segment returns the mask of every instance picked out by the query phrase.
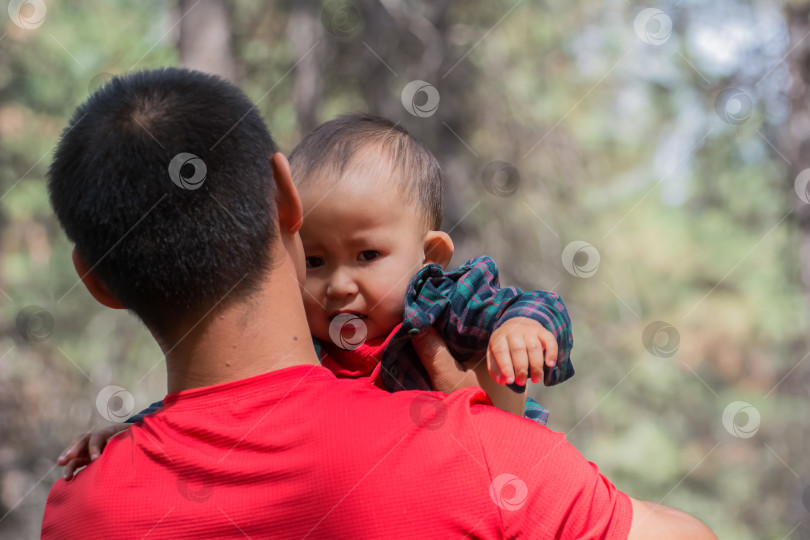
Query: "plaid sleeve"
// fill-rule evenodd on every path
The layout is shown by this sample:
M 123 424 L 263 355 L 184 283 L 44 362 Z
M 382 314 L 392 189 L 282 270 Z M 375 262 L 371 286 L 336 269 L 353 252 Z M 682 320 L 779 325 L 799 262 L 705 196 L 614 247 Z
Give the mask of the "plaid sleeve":
M 438 265 L 427 265 L 412 280 L 406 300 L 404 326 L 415 329 L 416 333 L 432 325 L 439 331 L 456 359 L 463 362 L 486 350 L 492 332 L 507 320 L 517 317 L 526 317 L 537 321 L 554 335 L 558 344 L 558 363 L 552 370 L 545 366 L 544 383 L 550 386 L 568 379 L 575 373 L 569 357 L 573 343 L 570 320 L 564 304 L 556 293 L 544 291 L 524 292 L 515 287 L 502 288 L 499 283 L 498 270 L 493 260 L 488 257 L 479 257 L 446 274 Z
M 552 369 L 544 365 L 544 385 L 551 386 L 563 382 L 574 375 L 574 371 L 570 356 L 573 345 L 573 338 L 570 319 L 566 308 L 561 298 L 556 293 L 547 291 L 521 292 L 516 298 L 508 300 L 509 304 L 493 328 L 493 331 L 509 319 L 517 317 L 524 317 L 532 319 L 538 322 L 555 336 L 558 347 L 558 354 L 557 363 Z
M 137 414 L 125 420 L 125 423 L 133 423 L 142 422 L 144 419 L 144 417 L 160 410 L 163 408 L 162 400 L 157 402 L 153 403 L 148 407 Z
M 530 397 L 527 397 L 524 412 L 524 417 L 534 421 L 542 425 L 546 425 L 549 417 L 549 411 L 544 408 L 536 401 Z

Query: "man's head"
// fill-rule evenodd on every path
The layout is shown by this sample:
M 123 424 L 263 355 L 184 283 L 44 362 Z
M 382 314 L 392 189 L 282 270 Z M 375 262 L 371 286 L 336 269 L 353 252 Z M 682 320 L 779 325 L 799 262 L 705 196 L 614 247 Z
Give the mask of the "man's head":
M 347 115 L 323 124 L 305 138 L 289 156 L 292 176 L 301 196 L 305 216 L 301 234 L 307 266 L 304 301 L 311 332 L 321 340 L 329 341 L 341 314 L 357 315 L 364 320 L 367 340 L 383 336 L 402 320 L 405 293 L 411 276 L 426 263 L 448 264 L 453 252 L 452 242 L 447 234 L 437 230 L 441 223 L 443 182 L 440 167 L 431 152 L 402 128 L 387 120 L 369 115 Z
M 238 88 L 214 76 L 187 70 L 169 68 L 130 74 L 112 79 L 79 107 L 62 135 L 49 172 L 50 201 L 69 239 L 75 243 L 74 259 L 81 274 L 96 276 L 112 298 L 141 317 L 150 328 L 161 333 L 181 321 L 190 320 L 253 292 L 272 261 L 272 243 L 277 234 L 275 192 L 270 159 L 277 147 L 253 104 Z

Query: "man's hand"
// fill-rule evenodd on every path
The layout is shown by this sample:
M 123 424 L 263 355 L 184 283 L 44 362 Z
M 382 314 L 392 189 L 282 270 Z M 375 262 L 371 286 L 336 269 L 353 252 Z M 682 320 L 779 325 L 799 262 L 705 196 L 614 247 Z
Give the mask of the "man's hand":
M 541 383 L 543 376 L 543 363 L 551 368 L 555 366 L 557 361 L 558 348 L 555 336 L 535 320 L 523 317 L 516 317 L 506 321 L 491 336 L 487 352 L 487 364 L 491 377 L 500 384 L 516 383 L 520 386 L 525 385 L 530 375 L 533 383 Z
M 467 362 L 467 366 L 463 366 L 454 359 L 446 344 L 436 330 L 432 328 L 426 332 L 412 339 L 412 343 L 430 378 L 434 390 L 449 393 L 461 388 L 472 386 L 483 388 L 495 406 L 503 410 L 523 417 L 526 393 L 517 394 L 510 389 L 496 383 L 490 375 L 483 357 Z
M 99 457 L 110 438 L 116 434 L 129 428 L 131 424 L 123 423 L 109 426 L 92 433 L 88 433 L 77 436 L 62 453 L 57 460 L 57 464 L 61 466 L 65 466 L 64 478 L 68 481 L 72 479 L 76 470 L 87 465 Z
M 704 524 L 692 516 L 671 508 L 654 503 L 631 498 L 633 513 L 630 533 L 627 540 L 645 540 L 649 538 L 656 538 L 656 540 L 718 540 L 715 534 Z
M 473 386 L 480 386 L 474 366 L 484 364 L 480 362 L 470 362 L 468 367 L 463 366 L 454 359 L 445 342 L 434 328 L 430 329 L 412 339 L 412 343 L 430 378 L 434 390 L 449 393 L 459 388 Z

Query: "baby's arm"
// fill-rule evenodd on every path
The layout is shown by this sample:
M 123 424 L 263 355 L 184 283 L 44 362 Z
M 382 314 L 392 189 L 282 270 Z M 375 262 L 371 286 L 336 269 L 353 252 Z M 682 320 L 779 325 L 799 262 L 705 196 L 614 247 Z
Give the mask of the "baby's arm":
M 540 342 L 542 349 L 531 364 L 531 380 L 538 383 L 540 365 L 544 373 L 543 381 L 546 386 L 555 385 L 568 379 L 574 375 L 574 370 L 570 360 L 570 355 L 573 344 L 571 329 L 571 322 L 563 302 L 556 293 L 545 291 L 522 291 L 513 287 L 497 291 L 496 296 L 504 296 L 505 306 L 496 322 L 488 350 L 494 354 L 497 365 L 506 369 L 508 379 L 510 359 L 519 361 L 514 365 L 522 370 L 525 363 L 520 355 L 517 359 L 511 353 L 508 358 L 504 353 L 506 348 L 502 342 L 493 347 L 493 342 L 506 340 L 510 352 L 516 348 L 519 352 L 521 341 L 538 349 L 536 341 Z M 517 384 L 522 384 L 526 380 L 516 373 Z M 512 339 L 511 335 L 515 337 L 516 347 L 512 347 Z
M 87 465 L 99 457 L 104 448 L 111 437 L 129 428 L 131 424 L 125 423 L 115 424 L 102 428 L 97 431 L 80 435 L 75 438 L 62 453 L 57 460 L 58 465 L 65 467 L 64 478 L 69 481 L 73 478 L 75 471 Z
M 530 371 L 532 381 L 538 384 L 545 365 L 551 368 L 555 366 L 558 346 L 554 336 L 536 321 L 525 317 L 515 317 L 506 321 L 492 333 L 486 353 L 486 362 L 468 362 L 475 365 L 473 369 L 479 386 L 485 391 L 497 408 L 521 416 L 527 416 L 527 392 L 515 392 L 514 386 L 525 387 Z M 549 413 L 532 400 L 530 407 L 540 409 L 533 414 L 543 420 L 537 420 L 544 424 Z M 508 383 L 509 387 L 501 386 Z
M 431 328 L 412 339 L 413 347 L 420 361 L 425 368 L 431 382 L 433 389 L 448 393 L 463 387 L 472 386 L 478 386 L 486 392 L 495 407 L 520 416 L 524 416 L 526 404 L 526 393 L 517 393 L 495 382 L 487 370 L 487 365 L 483 358 L 474 358 L 462 365 L 456 361 L 446 343 L 435 329 Z M 545 424 L 545 418 L 540 422 Z
M 530 377 L 532 382 L 539 383 L 545 366 L 550 369 L 556 366 L 558 354 L 558 345 L 554 335 L 545 328 L 536 320 L 521 316 L 508 319 L 492 333 L 487 350 L 487 364 L 490 376 L 500 384 L 510 384 L 514 383 L 518 386 L 524 386 Z
M 417 326 L 434 324 L 458 360 L 466 362 L 486 350 L 488 355 L 490 371 L 496 382 L 509 384 L 514 391 L 522 392 L 527 378 L 539 381 L 541 371 L 545 372 L 543 379 L 546 385 L 556 384 L 574 375 L 569 356 L 572 347 L 571 324 L 564 304 L 556 293 L 543 291 L 522 291 L 515 287 L 501 288 L 495 263 L 489 257 L 479 257 L 451 272 L 441 273 L 440 269 L 427 267 L 418 274 L 414 284 L 413 304 L 429 306 L 425 313 L 412 308 L 413 317 L 405 322 Z
M 122 423 L 110 425 L 93 432 L 80 435 L 73 439 L 57 460 L 58 465 L 65 467 L 64 478 L 68 481 L 72 479 L 77 470 L 89 464 L 98 458 L 104 449 L 109 439 L 115 435 L 129 428 L 131 424 L 142 421 L 145 416 L 162 409 L 162 400 L 152 404 L 146 409 Z

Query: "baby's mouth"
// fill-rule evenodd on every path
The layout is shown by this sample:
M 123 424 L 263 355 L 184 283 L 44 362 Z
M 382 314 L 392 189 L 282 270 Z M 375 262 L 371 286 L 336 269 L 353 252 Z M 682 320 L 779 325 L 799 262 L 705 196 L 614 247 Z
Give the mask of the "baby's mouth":
M 348 319 L 351 318 L 367 319 L 367 316 L 361 313 L 353 312 L 336 312 L 329 315 L 330 322 L 340 315 Z

